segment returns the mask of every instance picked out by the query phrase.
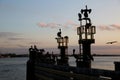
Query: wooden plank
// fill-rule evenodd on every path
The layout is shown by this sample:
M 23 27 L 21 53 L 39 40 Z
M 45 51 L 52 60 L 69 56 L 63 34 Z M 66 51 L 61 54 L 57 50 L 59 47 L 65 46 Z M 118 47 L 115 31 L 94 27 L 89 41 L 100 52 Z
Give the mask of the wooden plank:
M 119 72 L 110 70 L 97 69 L 93 69 L 81 68 L 70 67 L 70 71 L 71 70 L 76 73 L 81 74 L 91 75 L 96 76 L 101 76 L 108 77 L 112 77 L 116 75 L 120 75 L 120 70 Z
M 81 68 L 77 67 L 65 66 L 59 66 L 61 65 L 57 66 L 59 65 L 54 65 L 41 63 L 39 64 L 34 65 L 40 67 L 49 68 L 55 70 L 57 70 L 65 72 L 70 72 L 70 71 L 74 73 L 79 74 L 91 76 L 97 77 L 102 76 L 107 78 L 105 79 L 109 78 L 111 78 L 115 76 L 115 75 L 118 76 L 120 75 L 120 71 L 104 70 L 102 69 L 95 69 Z M 107 79 L 109 80 L 111 79 Z
M 47 72 L 46 72 L 43 70 L 37 70 L 34 72 L 40 75 L 43 75 L 49 78 L 51 78 L 55 80 L 69 80 L 69 78 L 62 76 L 54 74 Z
M 85 80 L 96 80 L 100 79 L 100 78 L 92 76 L 91 76 L 80 74 L 73 73 L 61 71 L 48 68 L 41 67 L 37 67 L 36 65 L 35 69 L 39 71 L 40 70 L 41 72 L 41 70 L 49 73 L 62 76 L 69 77 L 69 78 L 72 77 L 76 79 Z
M 70 72 L 71 71 L 78 74 L 82 74 L 92 76 L 99 76 L 97 77 L 101 76 L 108 77 L 112 77 L 116 75 L 120 75 L 120 71 L 118 72 L 110 70 L 96 69 L 80 68 L 78 67 L 64 66 L 63 66 L 58 65 L 60 66 L 56 65 L 47 64 L 47 65 L 43 63 L 39 63 L 41 64 L 36 64 L 36 66 L 49 68 L 61 71 L 66 71 Z
M 35 76 L 40 80 L 55 80 L 46 76 L 35 73 Z

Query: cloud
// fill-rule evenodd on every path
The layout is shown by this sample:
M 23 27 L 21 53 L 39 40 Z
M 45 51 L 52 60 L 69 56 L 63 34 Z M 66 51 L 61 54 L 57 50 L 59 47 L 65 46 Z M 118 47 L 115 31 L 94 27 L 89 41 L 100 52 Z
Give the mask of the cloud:
M 40 42 L 29 42 L 29 44 L 33 45 L 40 44 L 42 43 Z
M 75 28 L 79 26 L 79 24 L 74 22 L 75 21 L 69 20 L 64 23 L 62 24 L 55 23 L 53 22 L 49 23 L 41 22 L 37 23 L 38 26 L 44 28 L 56 28 L 60 27 L 65 28 L 73 28 L 75 30 L 78 28 Z M 99 29 L 103 31 L 104 30 L 111 31 L 116 30 L 120 30 L 120 25 L 118 24 L 112 24 L 110 25 L 99 25 L 98 28 Z
M 104 25 L 99 25 L 101 26 L 98 26 L 100 30 L 106 30 L 110 31 L 114 30 L 112 27 Z
M 120 30 L 120 25 L 118 24 L 113 24 L 109 25 L 101 25 L 97 27 L 101 30 L 113 31 L 114 30 Z
M 24 38 L 8 38 L 8 40 L 24 40 Z
M 19 44 L 15 45 L 20 48 L 27 48 L 29 46 Z
M 27 40 L 24 38 L 18 36 L 22 36 L 20 35 L 22 34 L 10 32 L 0 32 L 0 37 L 1 39 L 5 39 L 9 41 L 10 40 L 11 41 L 15 40 L 13 41 L 23 40 Z
M 3 37 L 7 37 L 20 35 L 21 34 L 10 32 L 0 32 L 0 37 L 2 38 Z
M 78 27 L 80 25 L 78 24 L 77 24 L 74 22 L 70 20 L 68 21 L 64 24 L 64 27 Z
M 66 28 L 73 27 L 71 28 L 78 27 L 80 25 L 78 24 L 77 24 L 71 20 L 68 20 L 68 21 L 62 24 L 55 23 L 53 22 L 49 23 L 41 22 L 37 23 L 38 26 L 44 28 L 49 28 L 47 27 L 51 28 L 55 28 L 60 27 Z
M 42 28 L 46 27 L 55 28 L 61 26 L 60 24 L 54 23 L 47 23 L 41 22 L 37 24 L 39 27 L 44 27 Z
M 109 25 L 116 29 L 119 29 L 120 31 L 120 25 L 118 24 L 111 24 L 113 25 Z

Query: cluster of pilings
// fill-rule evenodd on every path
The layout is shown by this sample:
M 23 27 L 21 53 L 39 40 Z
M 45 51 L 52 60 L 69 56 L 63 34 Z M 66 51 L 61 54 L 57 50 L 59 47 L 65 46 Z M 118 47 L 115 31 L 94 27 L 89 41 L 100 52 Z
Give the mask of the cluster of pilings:
M 91 72 L 90 71 L 89 75 L 94 74 L 94 70 L 95 72 L 97 71 L 98 73 L 95 73 L 99 75 L 99 74 L 103 75 L 102 74 L 105 73 L 104 75 L 111 76 L 112 76 L 113 73 L 117 75 L 112 77 L 112 80 L 119 80 L 120 78 L 118 75 L 119 75 L 120 73 L 120 62 L 115 62 L 115 73 L 114 71 L 110 71 L 98 70 L 91 69 L 91 61 L 94 60 L 93 56 L 91 54 L 91 44 L 94 43 L 95 43 L 94 34 L 96 33 L 96 29 L 95 26 L 92 25 L 91 20 L 88 16 L 88 14 L 90 14 L 92 10 L 87 8 L 87 6 L 86 5 L 86 9 L 81 9 L 80 13 L 78 14 L 80 23 L 80 25 L 81 26 L 77 27 L 77 33 L 79 36 L 78 45 L 79 43 L 79 54 L 75 54 L 75 49 L 73 49 L 73 56 L 76 60 L 76 67 L 73 68 L 69 66 L 68 59 L 69 61 L 68 52 L 68 44 L 69 40 L 68 36 L 64 36 L 64 37 L 61 35 L 62 33 L 60 28 L 58 34 L 57 32 L 57 37 L 55 39 L 57 40 L 58 46 L 59 51 L 60 49 L 60 53 L 59 55 L 55 55 L 52 51 L 52 53 L 47 52 L 43 49 L 38 49 L 34 44 L 34 47 L 29 48 L 29 59 L 27 63 L 27 80 L 37 80 L 35 76 L 35 74 L 36 68 L 35 70 L 36 65 L 41 67 L 44 63 L 44 67 L 49 68 L 50 66 L 52 70 L 52 67 L 56 66 L 56 68 L 61 68 L 61 66 L 66 66 L 69 74 L 70 75 L 74 74 L 69 72 L 73 71 L 72 72 L 76 71 L 75 74 L 79 73 L 82 74 L 82 72 L 77 72 L 78 69 L 78 71 L 82 70 L 83 67 L 84 71 L 83 69 L 83 73 L 88 75 L 88 72 L 87 74 L 86 70 L 90 70 Z M 44 72 L 43 72 L 43 73 L 47 74 Z M 110 74 L 105 74 L 108 73 Z M 45 65 L 49 65 L 47 66 Z M 59 70 L 61 69 L 57 69 Z M 68 70 L 69 69 L 71 70 Z M 63 72 L 64 74 L 64 71 Z

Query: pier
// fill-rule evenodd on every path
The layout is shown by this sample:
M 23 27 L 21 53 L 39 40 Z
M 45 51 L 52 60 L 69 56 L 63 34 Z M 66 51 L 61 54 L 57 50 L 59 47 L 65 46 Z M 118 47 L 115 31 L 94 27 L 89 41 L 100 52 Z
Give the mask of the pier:
M 81 9 L 80 13 L 78 13 L 79 21 L 80 21 L 80 25 L 81 26 L 77 27 L 77 33 L 79 37 L 78 43 L 79 45 L 79 54 L 77 54 L 75 53 L 75 49 L 73 49 L 73 55 L 70 56 L 73 57 L 76 59 L 76 66 L 74 67 L 70 66 L 69 63 L 68 49 L 69 37 L 67 36 L 62 36 L 62 31 L 60 28 L 59 31 L 57 34 L 57 37 L 54 38 L 57 40 L 58 46 L 59 51 L 60 49 L 60 54 L 57 55 L 52 53 L 47 52 L 46 53 L 44 49 L 38 49 L 36 45 L 32 46 L 29 49 L 29 59 L 27 63 L 27 73 L 26 80 L 120 80 L 120 62 L 114 62 L 115 66 L 115 71 L 111 70 L 95 69 L 91 68 L 91 61 L 94 61 L 94 57 L 91 54 L 91 44 L 95 43 L 94 35 L 96 32 L 96 27 L 92 25 L 91 20 L 88 15 L 89 14 L 90 14 L 92 10 L 87 8 L 87 5 L 85 9 Z

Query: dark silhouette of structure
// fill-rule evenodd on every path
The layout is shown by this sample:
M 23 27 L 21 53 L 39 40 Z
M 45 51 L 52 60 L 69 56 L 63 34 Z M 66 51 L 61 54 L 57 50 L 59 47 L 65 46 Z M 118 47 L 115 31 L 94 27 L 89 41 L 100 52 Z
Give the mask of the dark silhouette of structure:
M 86 5 L 86 9 L 81 9 L 81 13 L 78 13 L 80 24 L 79 28 L 78 26 L 77 29 L 77 33 L 79 36 L 78 45 L 79 43 L 79 54 L 76 54 L 76 52 L 74 48 L 73 51 L 73 55 L 70 57 L 74 57 L 76 60 L 76 66 L 69 66 L 68 59 L 69 61 L 68 50 L 68 44 L 69 40 L 68 36 L 64 36 L 64 37 L 61 35 L 62 33 L 60 28 L 58 34 L 57 32 L 57 36 L 55 39 L 57 40 L 58 46 L 59 51 L 60 49 L 60 54 L 56 54 L 48 52 L 47 52 L 43 49 L 38 49 L 36 45 L 30 47 L 29 50 L 29 59 L 27 62 L 27 75 L 26 80 L 108 80 L 108 77 L 112 79 L 110 80 L 120 80 L 120 62 L 115 62 L 115 71 L 111 70 L 93 69 L 91 67 L 91 60 L 95 60 L 94 59 L 91 54 L 91 44 L 94 43 L 95 43 L 94 34 L 96 33 L 96 29 L 95 26 L 92 25 L 91 20 L 88 15 L 89 14 L 90 14 L 92 10 L 87 8 L 87 6 Z M 116 41 L 112 41 L 114 42 L 108 42 L 108 44 L 116 43 Z M 102 75 L 103 77 L 103 78 L 101 77 Z M 86 22 L 83 22 L 84 21 Z
M 68 38 L 69 40 L 68 36 L 66 36 L 62 37 L 61 34 L 62 33 L 60 28 L 59 31 L 57 34 L 58 37 L 54 39 L 58 40 L 57 41 L 58 45 L 58 49 L 60 49 L 60 59 L 57 59 L 57 64 L 60 65 L 68 65 L 68 59 L 67 55 L 66 55 L 68 51 L 67 52 L 68 48 Z
M 95 26 L 92 26 L 91 20 L 88 16 L 88 14 L 90 14 L 92 10 L 87 8 L 87 7 L 86 5 L 86 9 L 81 9 L 81 13 L 78 13 L 78 15 L 79 19 L 78 19 L 80 22 L 80 27 L 77 28 L 77 33 L 79 36 L 79 40 L 78 41 L 79 45 L 79 49 L 80 57 L 77 61 L 77 65 L 78 67 L 82 67 L 91 68 L 91 60 L 93 60 L 93 58 L 91 54 L 91 44 L 94 43 L 95 43 L 94 35 L 96 32 Z M 82 22 L 85 20 L 84 25 Z M 82 17 L 82 13 L 84 16 L 85 17 Z

